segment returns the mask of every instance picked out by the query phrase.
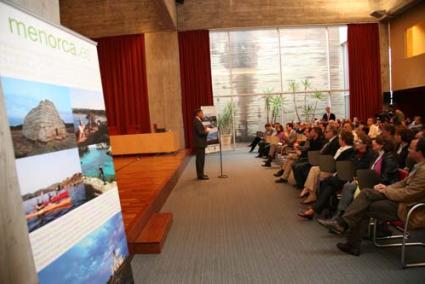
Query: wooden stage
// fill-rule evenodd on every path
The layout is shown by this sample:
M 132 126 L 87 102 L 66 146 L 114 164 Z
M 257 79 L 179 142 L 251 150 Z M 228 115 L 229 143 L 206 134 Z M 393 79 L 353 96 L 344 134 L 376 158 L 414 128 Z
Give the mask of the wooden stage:
M 134 156 L 114 157 L 114 161 L 121 205 L 124 223 L 128 241 L 130 254 L 144 253 L 159 253 L 172 222 L 172 213 L 158 213 L 161 209 L 180 176 L 188 161 L 190 150 L 184 149 L 172 154 L 163 154 L 140 156 Z

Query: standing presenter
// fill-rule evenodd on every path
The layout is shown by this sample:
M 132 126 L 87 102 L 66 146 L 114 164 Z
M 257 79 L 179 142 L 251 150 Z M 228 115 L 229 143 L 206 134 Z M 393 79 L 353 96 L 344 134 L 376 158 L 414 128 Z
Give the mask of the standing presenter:
M 195 149 L 196 157 L 196 168 L 197 176 L 198 180 L 207 180 L 210 178 L 204 173 L 205 155 L 205 149 L 207 146 L 207 136 L 209 131 L 208 127 L 203 125 L 202 123 L 204 116 L 204 112 L 200 109 L 196 109 L 194 113 L 195 115 L 193 122 L 193 141 Z

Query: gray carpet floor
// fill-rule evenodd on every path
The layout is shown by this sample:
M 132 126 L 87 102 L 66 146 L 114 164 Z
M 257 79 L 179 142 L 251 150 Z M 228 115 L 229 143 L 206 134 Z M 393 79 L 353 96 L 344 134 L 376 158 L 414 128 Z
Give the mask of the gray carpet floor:
M 211 177 L 209 181 L 195 181 L 194 158 L 189 163 L 162 210 L 174 213 L 174 221 L 165 244 L 163 251 L 160 255 L 136 255 L 132 262 L 133 273 L 136 283 L 337 283 L 425 283 L 425 268 L 401 269 L 399 259 L 400 249 L 380 249 L 373 247 L 367 240 L 363 244 L 363 254 L 358 257 L 342 254 L 335 246 L 341 237 L 330 234 L 316 222 L 302 220 L 295 214 L 303 208 L 297 197 L 298 191 L 289 185 L 275 184 L 273 174 L 277 170 L 260 167 L 262 160 L 254 158 L 254 154 L 247 153 L 246 149 L 224 152 L 225 173 L 229 175 L 229 179 L 219 179 L 219 160 L 217 154 L 207 156 L 206 172 Z M 425 248 L 413 248 L 414 254 L 425 257 Z

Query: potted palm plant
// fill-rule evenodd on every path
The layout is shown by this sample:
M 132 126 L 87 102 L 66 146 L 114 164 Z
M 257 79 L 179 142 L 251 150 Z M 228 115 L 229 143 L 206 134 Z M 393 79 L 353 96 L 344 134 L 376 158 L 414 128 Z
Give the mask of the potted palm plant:
M 234 109 L 234 105 L 232 102 L 228 102 L 225 106 L 222 112 L 219 114 L 218 119 L 218 125 L 220 132 L 221 145 L 226 146 L 231 145 L 232 137 L 233 121 Z

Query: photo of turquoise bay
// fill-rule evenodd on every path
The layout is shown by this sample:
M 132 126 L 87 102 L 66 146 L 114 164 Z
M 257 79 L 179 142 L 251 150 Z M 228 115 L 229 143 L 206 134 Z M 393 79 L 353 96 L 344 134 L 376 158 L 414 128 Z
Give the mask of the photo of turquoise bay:
M 40 284 L 83 283 L 101 284 L 112 283 L 119 283 L 128 284 L 133 283 L 129 255 L 122 217 L 121 213 L 117 213 L 101 226 L 91 233 L 38 273 Z
M 7 117 L 11 131 L 14 147 L 15 157 L 20 158 L 68 149 L 76 147 L 76 143 L 70 93 L 70 89 L 67 87 L 32 81 L 23 80 L 6 77 L 1 77 L 0 79 L 4 97 Z

